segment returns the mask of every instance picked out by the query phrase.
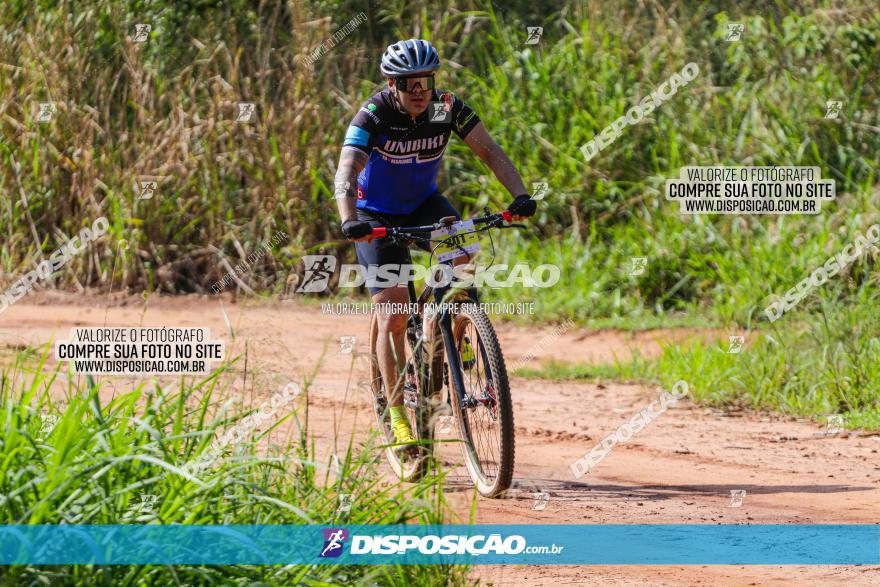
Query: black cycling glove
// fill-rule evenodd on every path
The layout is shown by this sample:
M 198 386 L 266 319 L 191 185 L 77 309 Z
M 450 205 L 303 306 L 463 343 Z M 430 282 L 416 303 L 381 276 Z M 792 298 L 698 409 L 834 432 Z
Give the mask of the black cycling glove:
M 349 239 L 357 239 L 370 235 L 372 231 L 372 227 L 368 222 L 355 219 L 349 219 L 342 223 L 342 231 L 345 237 Z
M 528 195 L 518 195 L 508 207 L 507 210 L 514 215 L 529 217 L 533 216 L 536 212 L 537 202 Z

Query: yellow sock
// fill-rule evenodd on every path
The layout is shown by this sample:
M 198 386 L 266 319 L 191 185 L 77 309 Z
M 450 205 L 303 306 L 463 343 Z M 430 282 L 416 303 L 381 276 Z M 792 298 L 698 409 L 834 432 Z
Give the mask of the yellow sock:
M 389 408 L 392 427 L 399 422 L 402 421 L 408 422 L 405 406 L 401 405 L 402 406 L 392 406 Z

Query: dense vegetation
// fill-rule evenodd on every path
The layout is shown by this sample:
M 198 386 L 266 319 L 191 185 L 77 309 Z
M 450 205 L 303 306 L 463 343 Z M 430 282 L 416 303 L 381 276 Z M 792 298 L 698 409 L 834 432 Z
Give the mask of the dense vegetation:
M 575 2 L 499 3 L 456 1 L 434 3 L 304 2 L 54 2 L 11 1 L 0 20 L 3 192 L 0 216 L 5 236 L 0 266 L 7 284 L 99 215 L 110 217 L 113 232 L 58 279 L 59 284 L 116 285 L 172 291 L 204 291 L 224 273 L 222 258 L 234 265 L 280 228 L 292 239 L 265 257 L 249 276 L 251 287 L 290 291 L 303 252 L 336 251 L 351 259 L 351 245 L 341 240 L 330 190 L 342 135 L 355 109 L 379 87 L 376 59 L 389 40 L 416 35 L 433 39 L 446 59 L 440 82 L 472 104 L 528 182 L 547 181 L 550 189 L 535 230 L 554 239 L 519 237 L 503 242 L 505 255 L 560 263 L 564 273 L 560 286 L 546 292 L 498 291 L 498 298 L 534 296 L 547 317 L 598 318 L 706 308 L 717 317 L 745 322 L 767 295 L 782 292 L 847 234 L 872 222 L 879 135 L 877 128 L 880 17 L 867 6 L 831 10 L 822 3 L 774 4 L 769 10 L 731 2 L 726 11 L 692 6 L 666 9 L 641 3 Z M 816 217 L 685 217 L 662 198 L 663 183 L 684 165 L 816 165 L 837 182 L 838 200 Z M 700 65 L 698 78 L 587 164 L 577 149 L 688 61 Z M 507 193 L 463 144 L 452 141 L 441 186 L 463 209 L 506 204 Z M 362 11 L 369 19 L 309 67 L 302 59 Z M 234 122 L 238 101 L 256 103 L 256 123 Z M 158 177 L 156 197 L 138 200 L 138 177 Z M 58 110 L 51 124 L 36 122 L 37 102 L 54 101 Z M 845 102 L 840 120 L 824 120 L 825 100 L 839 98 Z M 743 22 L 746 31 L 741 42 L 724 42 L 727 22 Z M 648 270 L 639 278 L 629 277 L 630 256 L 648 256 Z M 545 27 L 539 44 L 525 46 L 527 24 Z M 132 40 L 136 23 L 152 24 L 148 42 Z
M 448 509 L 442 494 L 443 476 L 430 476 L 416 485 L 387 482 L 374 438 L 361 447 L 342 437 L 337 458 L 317 456 L 309 426 L 307 405 L 308 385 L 297 399 L 274 416 L 254 426 L 246 419 L 268 403 L 268 392 L 261 397 L 231 399 L 233 381 L 241 378 L 230 363 L 204 380 L 182 381 L 177 387 L 143 384 L 102 404 L 101 387 L 45 367 L 48 346 L 39 354 L 29 350 L 18 354 L 0 378 L 0 524 L 350 524 L 447 523 Z M 370 566 L 306 565 L 266 566 L 79 566 L 0 566 L 1 584 L 200 585 L 308 584 L 433 585 L 463 584 L 465 568 L 445 566 Z M 260 381 L 261 389 L 279 391 L 281 383 Z M 340 508 L 342 494 L 350 495 L 350 508 Z M 217 442 L 225 436 L 235 441 Z

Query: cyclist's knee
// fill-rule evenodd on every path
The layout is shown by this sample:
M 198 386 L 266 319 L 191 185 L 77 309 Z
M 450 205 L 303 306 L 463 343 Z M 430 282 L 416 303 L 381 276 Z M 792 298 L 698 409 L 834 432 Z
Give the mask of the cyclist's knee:
M 408 315 L 406 311 L 408 296 L 406 289 L 402 288 L 393 288 L 383 291 L 373 297 L 373 301 L 378 308 L 378 312 L 379 328 L 384 331 L 397 333 L 405 330 Z
M 405 330 L 407 320 L 407 316 L 405 313 L 395 312 L 391 313 L 387 312 L 383 312 L 379 314 L 379 328 L 384 331 L 387 332 L 397 333 Z

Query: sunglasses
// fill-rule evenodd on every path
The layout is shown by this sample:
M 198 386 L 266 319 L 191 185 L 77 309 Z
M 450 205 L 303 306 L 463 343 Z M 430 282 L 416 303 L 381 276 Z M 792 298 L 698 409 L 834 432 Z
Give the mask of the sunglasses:
M 435 79 L 433 75 L 428 76 L 420 76 L 400 77 L 394 78 L 394 86 L 402 92 L 412 92 L 417 84 L 421 85 L 422 90 L 431 90 L 435 87 L 434 83 Z

